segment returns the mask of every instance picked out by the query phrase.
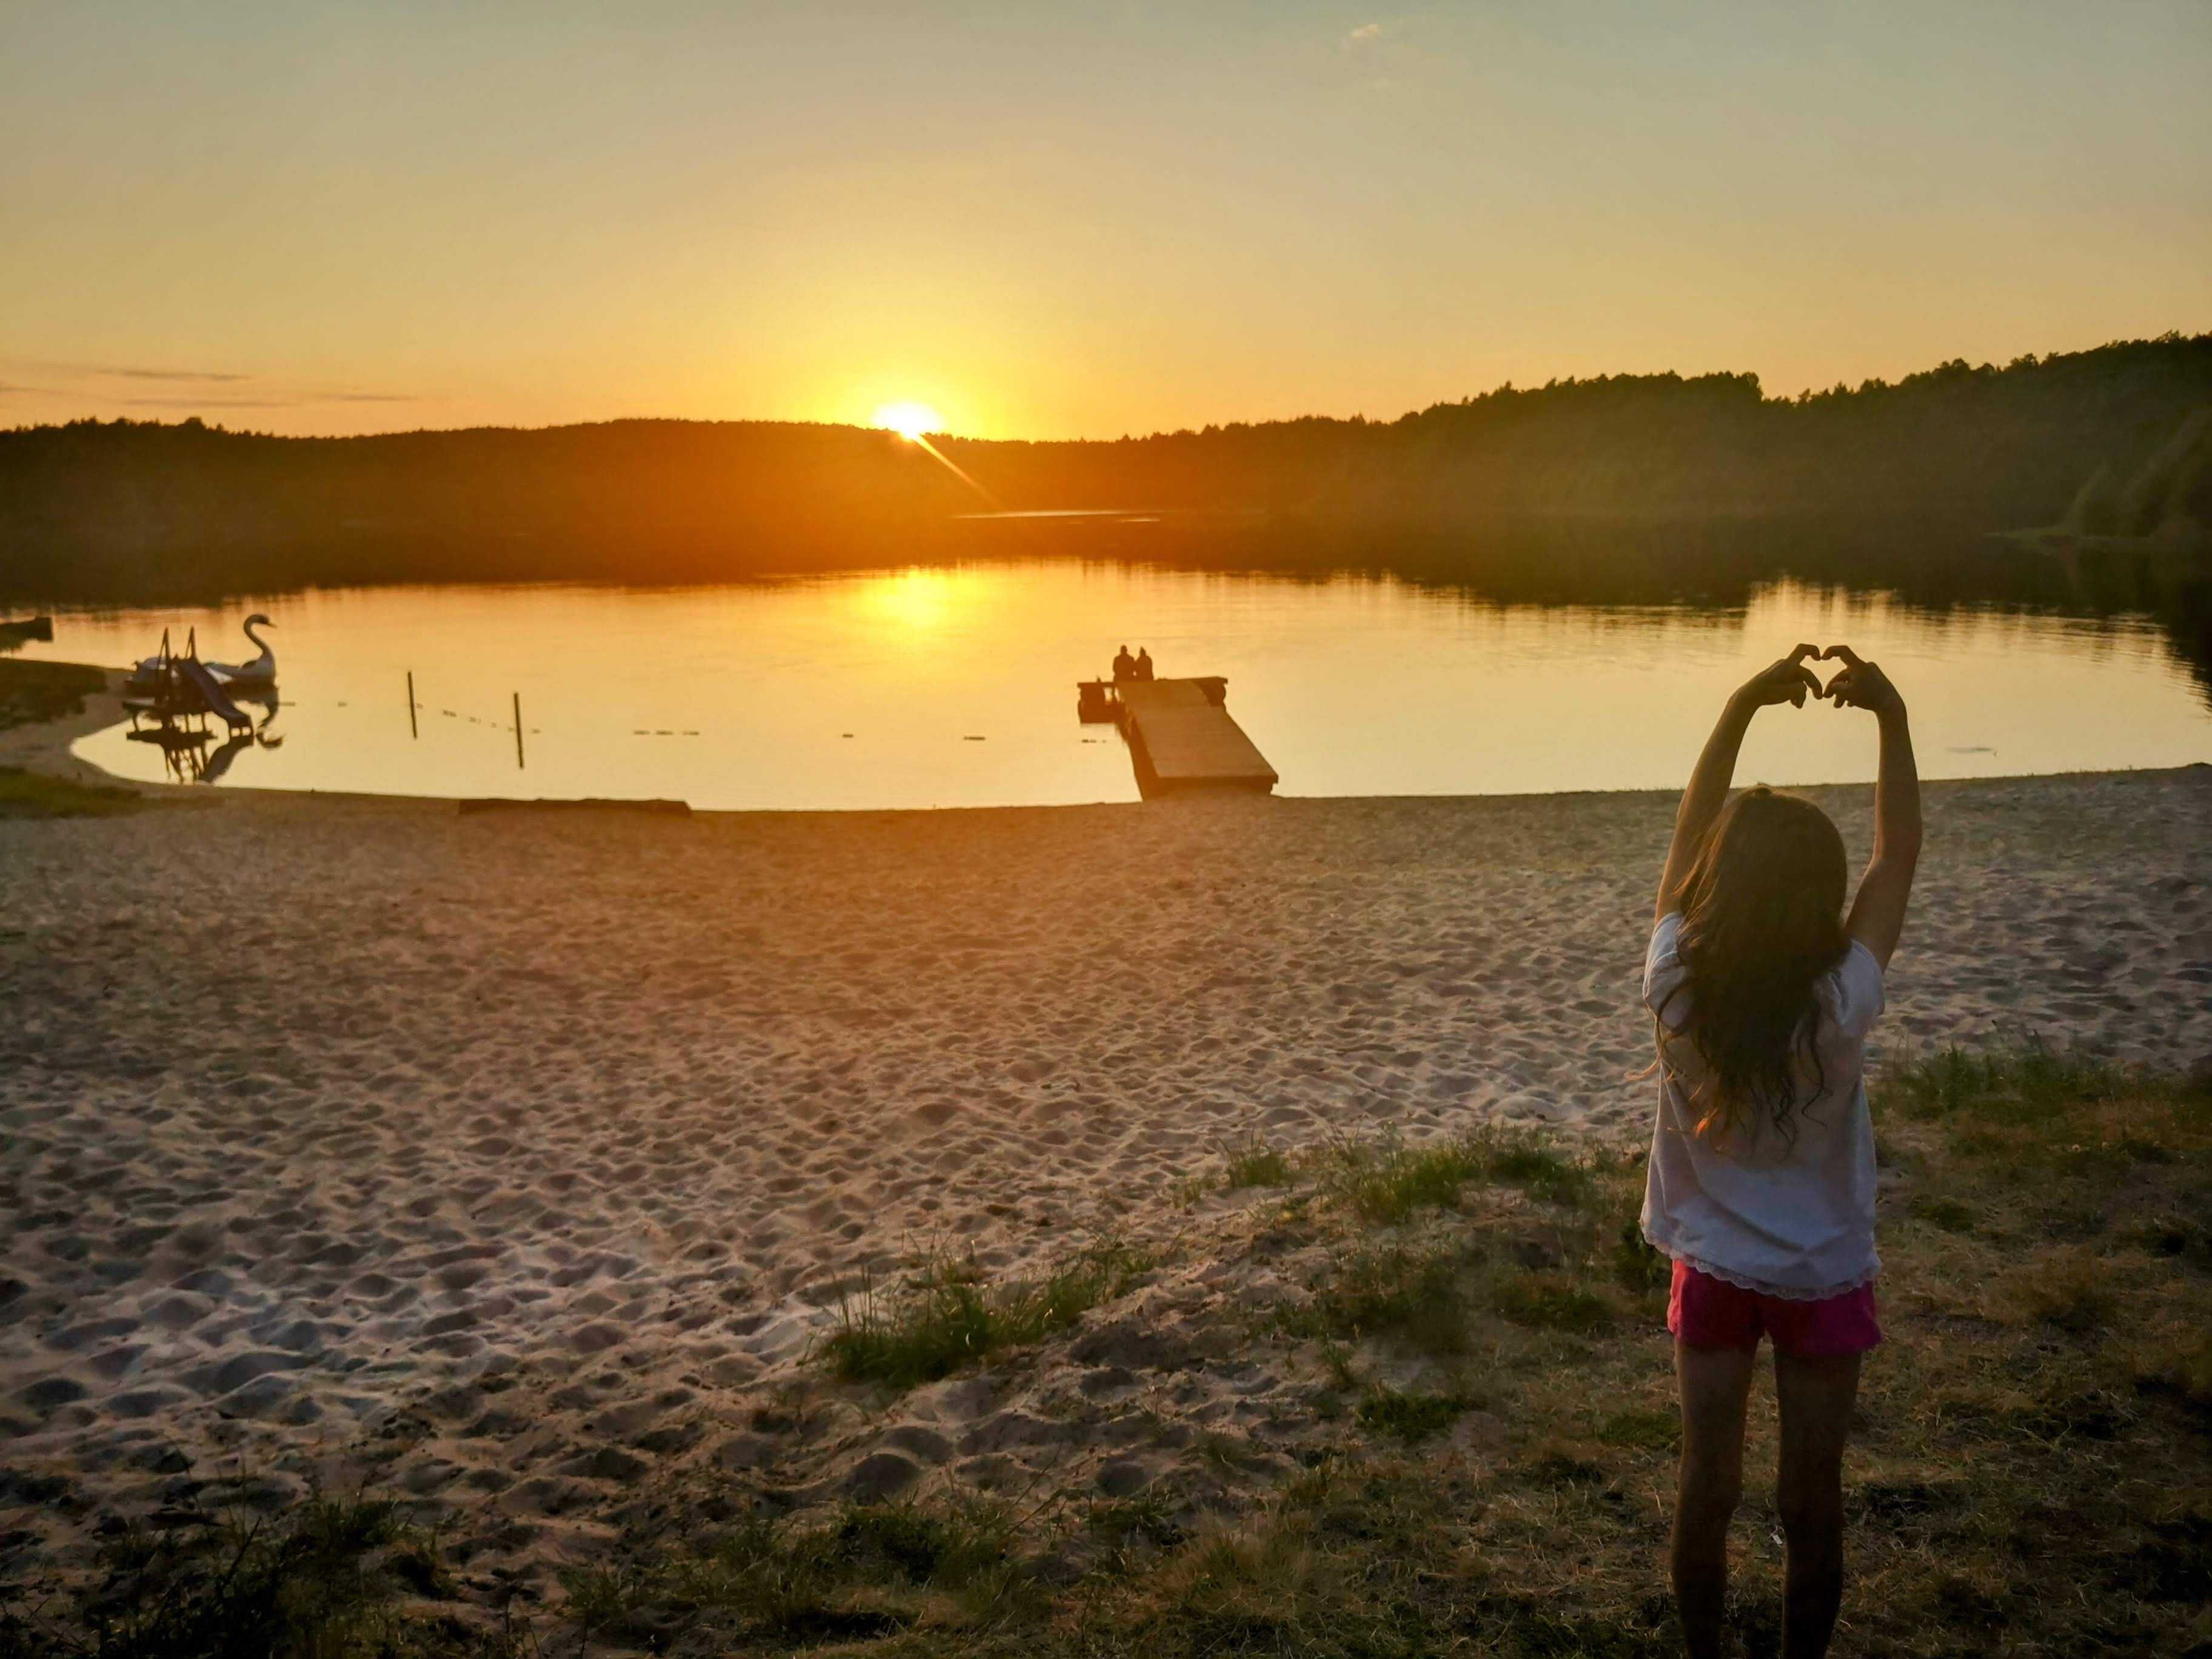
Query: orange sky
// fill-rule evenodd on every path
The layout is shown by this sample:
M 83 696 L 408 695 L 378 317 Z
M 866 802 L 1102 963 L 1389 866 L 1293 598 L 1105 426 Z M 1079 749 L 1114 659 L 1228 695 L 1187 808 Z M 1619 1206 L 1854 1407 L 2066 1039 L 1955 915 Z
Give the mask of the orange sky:
M 307 433 L 658 416 L 866 420 L 879 403 L 915 398 L 980 436 L 1092 436 L 1311 412 L 1386 416 L 1498 384 L 1613 371 L 1753 369 L 1773 392 L 2212 324 L 2212 9 L 2199 1 L 1969 5 L 1471 4 L 1395 13 L 1332 4 L 880 5 L 246 3 L 191 7 L 18 0 L 0 10 L 0 423 L 122 414 Z

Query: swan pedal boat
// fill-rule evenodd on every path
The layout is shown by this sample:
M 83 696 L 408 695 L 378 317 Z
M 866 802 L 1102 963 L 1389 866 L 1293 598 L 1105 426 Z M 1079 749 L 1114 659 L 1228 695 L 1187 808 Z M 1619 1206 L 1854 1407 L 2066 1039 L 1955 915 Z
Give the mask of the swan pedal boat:
M 259 648 L 258 657 L 237 665 L 206 660 L 202 665 L 226 692 L 248 696 L 264 694 L 274 689 L 277 669 L 272 647 L 253 631 L 257 626 L 274 628 L 275 624 L 264 614 L 255 613 L 246 619 L 242 627 L 249 641 Z M 160 653 L 139 661 L 126 677 L 123 688 L 127 704 L 133 697 L 143 697 L 159 690 L 167 659 Z

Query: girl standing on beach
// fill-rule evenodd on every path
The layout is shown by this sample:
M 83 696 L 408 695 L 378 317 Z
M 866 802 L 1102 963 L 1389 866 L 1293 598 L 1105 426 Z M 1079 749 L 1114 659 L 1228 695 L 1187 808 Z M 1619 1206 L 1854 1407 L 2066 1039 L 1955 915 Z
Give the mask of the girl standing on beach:
M 1875 1148 L 1863 1073 L 1864 1038 L 1884 1006 L 1884 973 L 1901 932 L 1921 839 L 1918 786 L 1903 702 L 1880 669 L 1843 647 L 1801 646 L 1732 694 L 1698 762 L 1681 802 L 1659 891 L 1644 991 L 1656 1023 L 1661 1087 L 1642 1222 L 1648 1240 L 1674 1261 L 1668 1324 L 1674 1334 L 1684 1439 L 1670 1564 L 1676 1601 L 1692 1659 L 1720 1654 L 1728 1528 L 1740 1495 L 1747 1401 L 1760 1335 L 1772 1339 L 1780 1423 L 1778 1504 L 1786 1542 L 1784 1659 L 1815 1659 L 1827 1651 L 1843 1586 L 1841 1461 L 1864 1352 L 1875 1346 Z M 1754 714 L 1784 701 L 1802 709 L 1808 695 L 1875 714 L 1881 743 L 1873 855 L 1845 917 L 1846 855 L 1835 825 L 1811 802 L 1759 787 L 1727 798 L 1740 747 Z M 1826 689 L 1803 665 L 1818 656 L 1845 664 Z

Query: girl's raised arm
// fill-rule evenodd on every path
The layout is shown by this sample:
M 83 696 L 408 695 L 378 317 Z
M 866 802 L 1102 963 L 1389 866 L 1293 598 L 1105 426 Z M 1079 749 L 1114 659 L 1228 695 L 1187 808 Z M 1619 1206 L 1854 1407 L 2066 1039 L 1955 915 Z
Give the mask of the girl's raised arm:
M 1655 924 L 1680 902 L 1680 891 L 1705 837 L 1726 799 L 1741 745 L 1753 714 L 1759 708 L 1788 702 L 1801 708 L 1808 692 L 1816 698 L 1823 695 L 1818 681 L 1802 662 L 1820 654 L 1816 647 L 1801 643 L 1786 657 L 1766 668 L 1731 695 L 1698 761 L 1680 802 L 1655 907 Z
M 1846 665 L 1824 692 L 1839 705 L 1865 708 L 1877 716 L 1880 732 L 1880 757 L 1876 787 L 1875 843 L 1871 857 L 1851 908 L 1845 931 L 1866 946 L 1886 970 L 1900 936 L 1922 841 L 1922 820 L 1918 781 L 1905 709 L 1900 696 L 1877 665 L 1863 661 L 1848 647 L 1836 645 L 1821 654 L 1843 659 Z

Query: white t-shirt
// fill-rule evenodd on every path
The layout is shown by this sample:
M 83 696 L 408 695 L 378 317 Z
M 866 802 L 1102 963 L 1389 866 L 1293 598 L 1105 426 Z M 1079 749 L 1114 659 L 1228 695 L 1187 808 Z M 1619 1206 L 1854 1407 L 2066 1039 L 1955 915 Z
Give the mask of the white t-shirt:
M 1652 1246 L 1675 1260 L 1748 1290 L 1806 1301 L 1841 1294 L 1873 1281 L 1880 1270 L 1874 1235 L 1876 1179 L 1872 1129 L 1863 1078 L 1863 1040 L 1885 1005 L 1882 969 L 1869 950 L 1854 939 L 1842 962 L 1814 985 L 1818 1018 L 1814 1040 L 1823 1077 L 1818 1080 L 1801 1054 L 1793 1063 L 1802 1094 L 1785 1136 L 1764 1112 L 1751 1112 L 1717 1139 L 1698 1137 L 1692 1094 L 1705 1079 L 1705 1061 L 1690 1040 L 1669 1043 L 1665 1051 L 1641 1226 Z M 1683 916 L 1674 912 L 1659 921 L 1650 940 L 1644 980 L 1644 1003 L 1670 1028 L 1679 1030 L 1687 1020 L 1691 994 L 1678 947 Z

